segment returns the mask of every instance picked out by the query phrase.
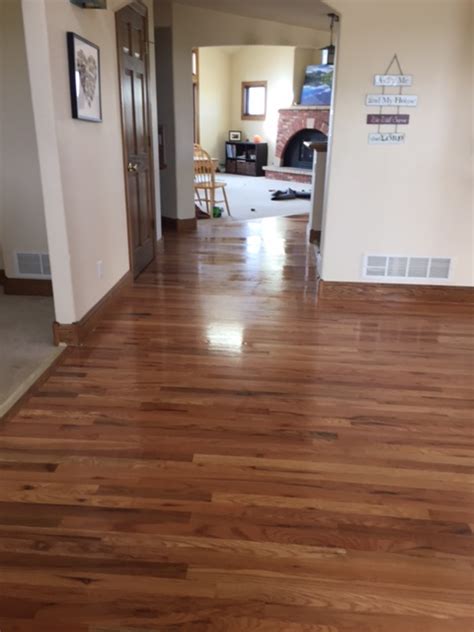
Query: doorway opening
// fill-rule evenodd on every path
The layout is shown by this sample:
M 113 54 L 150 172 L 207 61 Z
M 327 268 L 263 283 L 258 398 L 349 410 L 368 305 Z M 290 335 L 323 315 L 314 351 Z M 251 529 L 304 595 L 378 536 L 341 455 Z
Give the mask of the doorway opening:
M 309 67 L 320 65 L 322 52 L 318 49 L 285 46 L 215 46 L 193 49 L 193 86 L 198 85 L 198 98 L 194 110 L 194 140 L 207 154 L 218 189 L 216 193 L 225 187 L 229 204 L 229 214 L 222 195 L 212 209 L 203 197 L 195 180 L 195 202 L 197 219 L 208 219 L 211 215 L 240 220 L 296 215 L 312 215 L 314 205 L 312 195 L 316 175 L 314 146 L 327 144 L 330 114 L 330 105 L 314 105 L 308 102 L 308 94 L 304 89 Z M 200 164 L 199 149 L 195 148 L 195 173 Z

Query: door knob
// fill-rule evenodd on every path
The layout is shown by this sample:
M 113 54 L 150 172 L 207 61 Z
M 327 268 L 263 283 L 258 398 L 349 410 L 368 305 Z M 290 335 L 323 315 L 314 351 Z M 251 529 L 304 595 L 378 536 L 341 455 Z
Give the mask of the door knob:
M 129 162 L 127 166 L 128 173 L 129 172 L 138 172 L 138 164 L 134 164 L 130 162 Z

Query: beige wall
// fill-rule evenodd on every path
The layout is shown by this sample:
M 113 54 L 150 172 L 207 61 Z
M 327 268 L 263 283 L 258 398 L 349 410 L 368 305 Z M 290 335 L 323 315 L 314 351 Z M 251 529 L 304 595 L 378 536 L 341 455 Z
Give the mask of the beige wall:
M 25 23 L 28 27 L 30 76 L 35 106 L 36 132 L 41 159 L 43 192 L 53 270 L 53 282 L 57 318 L 61 323 L 78 320 L 113 287 L 129 268 L 118 77 L 114 10 L 127 4 L 126 0 L 109 0 L 107 11 L 82 10 L 62 0 L 23 0 Z M 66 31 L 72 31 L 99 45 L 101 54 L 101 70 L 103 122 L 96 124 L 71 119 L 66 39 Z M 153 39 L 153 0 L 146 0 L 149 10 L 151 75 L 152 125 L 155 131 L 157 124 Z M 97 278 L 97 261 L 103 261 L 103 278 Z M 157 134 L 153 132 L 153 143 L 157 170 Z M 160 182 L 156 178 L 158 199 Z
M 46 0 L 46 12 L 52 71 L 54 104 L 66 217 L 69 239 L 71 265 L 77 319 L 85 314 L 128 270 L 129 263 L 121 135 L 120 109 L 115 34 L 115 17 L 113 11 L 97 11 L 83 10 L 61 0 Z M 98 45 L 101 50 L 101 70 L 103 122 L 97 124 L 71 119 L 71 111 L 66 43 L 66 31 L 72 31 Z M 103 261 L 103 279 L 97 279 L 96 262 Z
M 268 165 L 276 164 L 275 152 L 278 123 L 278 109 L 290 107 L 293 102 L 293 77 L 295 48 L 278 46 L 249 46 L 240 48 L 232 57 L 231 73 L 232 85 L 231 114 L 231 129 L 242 130 L 244 140 L 249 137 L 250 141 L 257 134 L 263 137 L 268 144 Z M 265 121 L 254 121 L 242 120 L 241 113 L 242 96 L 241 91 L 241 84 L 245 81 L 267 81 L 267 109 Z
M 311 48 L 303 48 L 299 47 L 295 49 L 294 66 L 294 78 L 293 82 L 294 100 L 299 105 L 301 96 L 301 90 L 304 83 L 306 67 L 310 65 L 319 64 L 321 63 L 321 52 L 319 49 Z
M 163 217 L 176 217 L 176 197 L 177 193 L 176 172 L 173 166 L 176 160 L 174 139 L 175 135 L 174 102 L 173 73 L 172 42 L 171 12 L 170 10 L 168 24 L 162 19 L 165 17 L 161 11 L 159 18 L 163 20 L 155 30 L 156 50 L 156 75 L 159 86 L 157 93 L 157 100 L 160 117 L 160 124 L 162 128 L 165 142 L 164 163 L 160 171 L 161 203 Z
M 250 45 L 319 47 L 327 43 L 327 36 L 325 32 L 269 21 L 249 18 L 176 4 L 172 8 L 172 44 L 174 108 L 174 142 L 177 160 L 167 170 L 162 172 L 162 178 L 172 183 L 176 181 L 176 209 L 179 219 L 194 217 L 192 176 L 193 172 L 192 93 L 192 81 L 191 52 L 193 47 L 216 46 L 243 46 Z M 164 0 L 155 0 L 155 11 L 158 16 L 169 4 Z M 161 86 L 158 76 L 159 89 L 170 89 L 165 85 Z
M 461 0 L 444 1 L 413 0 L 402 9 L 398 0 L 370 1 L 332 0 L 331 4 L 342 14 L 340 33 L 332 151 L 323 230 L 322 277 L 327 280 L 359 281 L 363 253 L 453 257 L 452 285 L 473 285 L 472 246 L 472 152 L 470 134 L 472 117 L 472 94 L 470 87 L 472 72 L 472 30 L 470 2 Z M 419 96 L 417 109 L 401 110 L 411 114 L 411 121 L 406 130 L 406 143 L 399 146 L 369 146 L 367 140 L 369 130 L 366 121 L 365 94 L 374 91 L 372 85 L 373 75 L 384 71 L 394 52 L 398 53 L 404 72 L 414 76 L 413 87 L 405 91 Z
M 199 49 L 199 103 L 200 125 L 200 143 L 205 150 L 221 162 L 225 162 L 225 142 L 228 138 L 228 131 L 232 129 L 231 118 L 231 61 L 233 57 L 232 51 L 222 47 L 205 47 Z
M 0 150 L 0 267 L 5 269 L 7 276 L 12 277 L 18 276 L 16 270 L 15 251 L 48 252 L 40 173 L 27 64 L 26 52 L 20 0 L 1 0 L 0 5 Z

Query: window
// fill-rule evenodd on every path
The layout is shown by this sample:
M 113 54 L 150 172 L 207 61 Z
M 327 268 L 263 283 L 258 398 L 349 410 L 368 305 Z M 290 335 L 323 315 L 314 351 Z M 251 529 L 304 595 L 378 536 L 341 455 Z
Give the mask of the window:
M 257 81 L 255 82 L 242 82 L 242 120 L 264 120 L 266 115 L 267 87 L 267 81 Z

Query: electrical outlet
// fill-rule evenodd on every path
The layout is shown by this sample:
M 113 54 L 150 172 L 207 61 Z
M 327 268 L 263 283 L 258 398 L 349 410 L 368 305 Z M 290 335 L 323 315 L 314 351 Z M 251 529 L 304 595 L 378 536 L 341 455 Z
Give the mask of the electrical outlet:
M 100 260 L 98 262 L 97 260 L 96 267 L 97 277 L 98 279 L 102 279 L 103 277 L 103 262 L 104 261 Z

